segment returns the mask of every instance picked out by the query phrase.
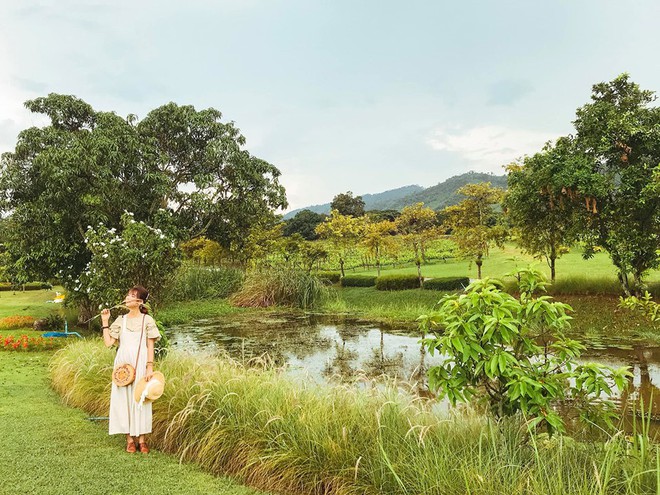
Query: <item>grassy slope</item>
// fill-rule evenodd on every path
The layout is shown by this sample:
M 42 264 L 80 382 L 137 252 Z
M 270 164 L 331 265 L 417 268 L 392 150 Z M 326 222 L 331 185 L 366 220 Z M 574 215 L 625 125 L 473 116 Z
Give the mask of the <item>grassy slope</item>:
M 2 494 L 27 493 L 52 494 L 76 493 L 95 494 L 199 494 L 214 493 L 230 495 L 244 495 L 260 493 L 223 478 L 215 477 L 192 465 L 179 463 L 177 458 L 154 451 L 147 456 L 133 455 L 123 452 L 124 436 L 108 436 L 107 422 L 91 423 L 84 412 L 63 406 L 55 393 L 48 387 L 46 367 L 50 353 L 32 353 L 0 352 L 0 421 L 4 426 L 0 442 L 0 477 L 3 481 L 0 490 Z

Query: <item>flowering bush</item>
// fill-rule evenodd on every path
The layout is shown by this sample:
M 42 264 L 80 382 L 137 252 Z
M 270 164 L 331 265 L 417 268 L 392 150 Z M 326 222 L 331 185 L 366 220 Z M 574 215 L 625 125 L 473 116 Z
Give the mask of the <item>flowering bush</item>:
M 111 306 L 122 300 L 126 291 L 135 284 L 144 285 L 157 300 L 158 294 L 179 265 L 181 256 L 174 240 L 174 236 L 140 221 L 135 221 L 131 212 L 124 212 L 121 221 L 121 234 L 114 228 L 109 228 L 100 223 L 97 227 L 88 226 L 86 233 L 85 242 L 92 256 L 84 271 L 79 277 L 69 281 L 72 288 L 70 298 L 80 302 L 88 302 L 92 307 Z
M 30 328 L 34 325 L 35 318 L 31 316 L 15 315 L 16 316 L 11 316 L 0 319 L 0 330 L 10 330 L 24 328 Z
M 48 338 L 40 337 L 29 337 L 26 335 L 22 335 L 17 338 L 11 335 L 4 337 L 0 334 L 0 349 L 11 351 L 38 351 L 49 350 L 62 347 L 66 340 L 67 339 L 60 339 L 58 340 L 52 337 Z

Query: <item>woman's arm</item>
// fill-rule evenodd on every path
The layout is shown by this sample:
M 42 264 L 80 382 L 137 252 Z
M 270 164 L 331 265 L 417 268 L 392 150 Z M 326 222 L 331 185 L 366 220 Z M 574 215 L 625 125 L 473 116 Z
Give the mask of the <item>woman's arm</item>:
M 101 313 L 101 317 L 103 329 L 102 328 L 104 344 L 107 346 L 105 347 L 110 347 L 118 341 L 109 334 L 109 327 L 110 309 L 104 309 Z
M 155 343 L 156 339 L 152 338 L 147 338 L 147 358 L 146 373 L 145 378 L 148 382 L 153 374 L 153 367 L 155 352 Z

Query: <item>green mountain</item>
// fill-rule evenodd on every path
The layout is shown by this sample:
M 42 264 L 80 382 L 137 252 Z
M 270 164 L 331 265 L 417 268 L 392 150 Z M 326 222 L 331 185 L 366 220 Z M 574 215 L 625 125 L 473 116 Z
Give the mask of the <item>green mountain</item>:
M 462 197 L 455 192 L 465 185 L 486 182 L 490 182 L 492 186 L 504 189 L 507 189 L 507 175 L 497 176 L 485 173 L 469 172 L 456 176 L 452 177 L 434 186 L 427 188 L 422 191 L 412 194 L 391 203 L 387 204 L 387 208 L 379 208 L 382 209 L 393 209 L 400 210 L 404 207 L 415 203 L 422 202 L 427 206 L 435 210 L 440 210 L 448 206 L 456 204 L 461 201 Z
M 418 185 L 409 185 L 403 187 L 374 194 L 365 194 L 361 196 L 365 204 L 365 210 L 384 209 L 381 205 L 397 201 L 410 195 L 424 190 L 424 188 Z M 310 210 L 316 213 L 321 213 L 330 214 L 330 203 L 314 205 L 294 210 L 284 215 L 285 220 L 292 218 L 299 212 L 306 209 Z
M 490 182 L 492 186 L 506 189 L 507 185 L 506 175 L 500 176 L 484 173 L 470 172 L 452 177 L 427 189 L 417 185 L 411 185 L 375 194 L 365 194 L 361 196 L 365 202 L 365 210 L 385 210 L 389 209 L 400 210 L 406 206 L 421 202 L 435 210 L 439 210 L 459 202 L 462 198 L 456 194 L 457 190 L 467 184 Z M 284 215 L 285 220 L 291 218 L 301 211 L 307 209 L 317 213 L 330 214 L 330 203 L 314 205 L 294 210 Z

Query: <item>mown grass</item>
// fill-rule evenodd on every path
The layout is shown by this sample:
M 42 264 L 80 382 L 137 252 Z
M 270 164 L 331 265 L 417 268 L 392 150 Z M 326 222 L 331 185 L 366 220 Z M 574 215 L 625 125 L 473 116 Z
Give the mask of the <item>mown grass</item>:
M 15 292 L 11 291 L 0 291 L 0 318 L 11 316 L 20 315 L 31 316 L 35 318 L 45 318 L 52 312 L 58 312 L 62 310 L 61 304 L 47 303 L 55 298 L 55 289 L 63 293 L 63 288 L 54 286 L 54 290 L 49 290 L 19 291 Z
M 194 357 L 173 352 L 159 365 L 169 380 L 165 395 L 154 404 L 154 446 L 190 460 L 215 473 L 230 472 L 250 484 L 292 494 L 356 494 L 427 495 L 476 493 L 483 494 L 645 494 L 656 493 L 660 451 L 642 434 L 629 441 L 620 433 L 603 442 L 580 443 L 568 437 L 531 436 L 520 418 L 496 423 L 484 416 L 468 412 L 440 415 L 432 412 L 422 400 L 405 397 L 395 389 L 322 388 L 295 381 L 273 370 L 250 369 L 228 359 Z M 112 354 L 97 342 L 79 342 L 57 353 L 51 365 L 51 380 L 66 402 L 95 415 L 107 410 Z
M 215 477 L 188 463 L 180 464 L 178 458 L 156 451 L 144 456 L 127 454 L 123 450 L 125 441 L 122 435 L 110 437 L 107 433 L 107 422 L 94 423 L 86 419 L 89 415 L 83 411 L 64 406 L 57 395 L 49 386 L 47 363 L 53 353 L 37 352 L 33 353 L 3 352 L 0 356 L 0 422 L 3 426 L 0 438 L 0 494 L 83 494 L 87 495 L 128 494 L 200 494 L 215 493 L 229 495 L 256 495 L 256 491 L 240 485 L 226 478 Z M 108 415 L 106 410 L 98 416 Z

